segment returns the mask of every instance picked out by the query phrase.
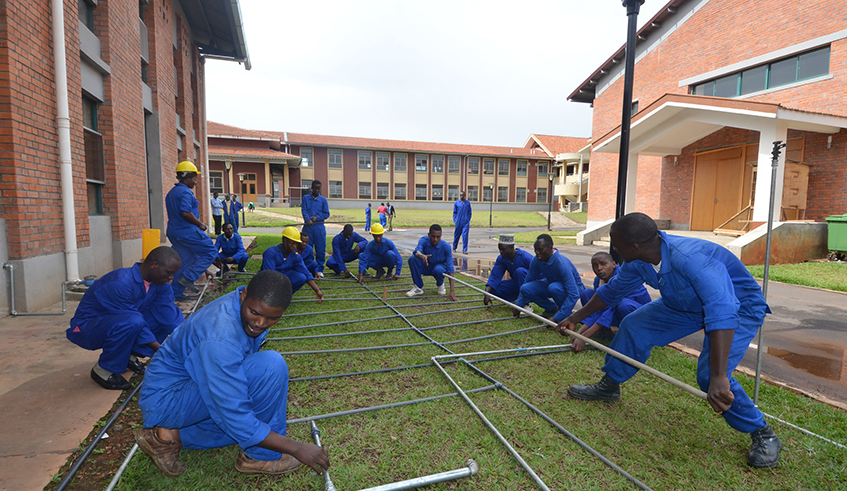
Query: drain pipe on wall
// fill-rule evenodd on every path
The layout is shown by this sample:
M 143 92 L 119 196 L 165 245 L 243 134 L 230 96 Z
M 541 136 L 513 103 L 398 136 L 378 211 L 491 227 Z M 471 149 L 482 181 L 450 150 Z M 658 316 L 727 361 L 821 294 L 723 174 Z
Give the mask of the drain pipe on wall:
M 2 266 L 10 272 L 10 309 L 9 314 L 15 317 L 18 316 L 54 315 L 63 315 L 67 312 L 66 301 L 66 289 L 69 284 L 77 284 L 79 281 L 64 281 L 61 286 L 62 309 L 58 312 L 20 312 L 16 311 L 15 293 L 14 264 L 7 263 Z

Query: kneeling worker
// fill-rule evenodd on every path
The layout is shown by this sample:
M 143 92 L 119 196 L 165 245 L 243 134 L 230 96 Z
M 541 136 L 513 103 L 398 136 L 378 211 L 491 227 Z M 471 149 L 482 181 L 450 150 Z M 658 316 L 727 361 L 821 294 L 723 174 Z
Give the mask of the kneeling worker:
M 218 256 L 216 262 L 224 266 L 230 264 L 237 264 L 239 272 L 244 272 L 246 263 L 250 260 L 245 250 L 241 236 L 235 232 L 232 223 L 228 223 L 223 226 L 223 234 L 217 237 L 215 246 Z
M 134 430 L 136 441 L 141 449 L 167 477 L 177 477 L 187 468 L 186 464 L 178 461 L 180 448 L 208 449 L 237 444 L 240 448 L 234 468 L 241 473 L 277 475 L 292 471 L 304 463 L 319 473 L 330 466 L 326 449 L 311 444 L 298 442 L 286 437 L 287 396 L 289 373 L 285 359 L 276 351 L 259 351 L 269 328 L 279 320 L 290 303 L 292 294 L 291 284 L 286 276 L 274 271 L 260 271 L 248 285 L 215 300 L 194 314 L 168 341 L 151 362 L 140 393 L 139 403 L 144 418 L 144 428 Z
M 515 246 L 514 234 L 503 234 L 499 236 L 498 247 L 500 253 L 491 271 L 484 290 L 510 302 L 514 302 L 519 295 L 521 287 L 524 283 L 533 258 L 531 254 Z M 484 296 L 483 301 L 486 306 L 492 302 L 489 296 Z M 510 279 L 503 281 L 504 273 L 509 272 Z
M 401 273 L 402 263 L 402 259 L 397 249 L 391 240 L 384 238 L 384 227 L 379 224 L 374 224 L 371 228 L 373 240 L 368 242 L 363 252 L 359 257 L 359 274 L 358 281 L 363 283 L 367 268 L 372 268 L 376 270 L 375 279 L 379 279 L 386 275 L 386 269 L 390 278 L 394 280 L 399 279 Z
M 354 261 L 359 258 L 359 255 L 367 244 L 367 240 L 354 231 L 352 224 L 346 224 L 341 232 L 334 237 L 332 241 L 332 255 L 326 262 L 326 266 L 332 270 L 337 275 L 343 272 L 344 276 L 350 278 L 351 274 L 346 267 L 346 263 Z
M 308 284 L 314 291 L 320 304 L 324 295 L 318 287 L 311 272 L 306 268 L 302 257 L 296 250 L 299 243 L 301 243 L 300 234 L 294 227 L 289 226 L 283 229 L 281 245 L 268 248 L 262 255 L 262 264 L 259 271 L 272 270 L 285 274 L 292 283 L 292 293 L 298 291 L 304 284 Z
M 121 375 L 128 369 L 137 373 L 144 373 L 144 365 L 138 361 L 137 356 L 153 356 L 163 342 L 184 319 L 182 311 L 175 306 L 171 281 L 181 266 L 180 256 L 173 248 L 162 246 L 150 252 L 144 262 L 110 272 L 99 279 L 86 291 L 66 332 L 67 338 L 76 345 L 89 350 L 103 349 L 98 361 L 91 370 L 90 377 L 105 389 L 122 390 L 131 388 L 131 384 Z

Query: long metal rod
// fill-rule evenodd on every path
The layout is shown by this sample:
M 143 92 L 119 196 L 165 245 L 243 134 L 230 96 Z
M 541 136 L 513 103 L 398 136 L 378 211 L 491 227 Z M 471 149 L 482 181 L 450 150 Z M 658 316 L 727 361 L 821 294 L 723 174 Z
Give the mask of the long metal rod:
M 402 328 L 398 328 L 378 330 L 362 331 L 319 335 L 303 336 L 280 337 L 272 338 L 266 338 L 266 341 L 284 341 L 299 340 L 314 339 L 327 338 L 351 336 L 356 335 L 379 334 L 391 332 L 408 331 L 413 330 L 409 327 L 404 327 Z
M 466 467 L 461 469 L 411 479 L 394 483 L 363 489 L 359 491 L 396 491 L 412 489 L 466 477 L 476 475 L 479 471 L 479 466 L 474 460 L 470 459 L 466 461 Z
M 468 311 L 471 310 L 485 309 L 490 308 L 486 305 L 482 305 L 480 306 L 468 307 L 451 309 L 441 310 L 429 312 L 410 314 L 406 314 L 406 317 L 415 317 L 433 315 L 442 314 L 452 312 Z
M 286 314 L 284 317 L 286 318 L 304 316 L 309 316 L 318 314 L 323 315 L 327 314 L 342 313 L 361 311 L 382 309 L 386 308 L 383 304 L 378 306 L 373 306 L 350 309 L 343 309 L 330 311 L 308 312 L 304 312 L 293 314 Z
M 420 343 L 416 343 L 392 345 L 374 346 L 358 348 L 345 348 L 322 350 L 299 351 L 281 352 L 279 353 L 284 356 L 291 355 L 321 354 L 334 353 L 339 353 L 360 352 L 381 350 L 388 349 L 402 348 L 422 346 L 430 345 L 433 343 L 427 342 L 422 342 Z
M 9 314 L 13 316 L 33 316 L 56 315 L 63 315 L 67 312 L 66 299 L 66 294 L 67 286 L 71 284 L 78 284 L 78 281 L 63 281 L 61 285 L 61 297 L 62 307 L 60 312 L 17 312 L 16 307 L 15 292 L 14 265 L 10 263 L 7 263 L 2 266 L 9 271 L 10 281 L 10 309 Z
M 535 326 L 521 329 L 477 337 L 451 341 L 442 342 L 446 345 L 454 344 L 463 343 L 482 340 L 487 339 L 521 333 L 537 329 L 546 326 L 541 325 Z
M 355 319 L 344 321 L 308 325 L 287 327 L 285 328 L 275 328 L 267 330 L 270 332 L 276 332 L 298 330 L 318 327 L 322 327 L 351 324 L 372 321 L 397 318 L 400 316 L 396 314 L 395 315 L 374 317 L 362 319 Z
M 652 490 L 650 488 L 631 475 L 570 432 L 543 412 L 538 408 L 510 389 L 499 381 L 490 376 L 463 358 L 459 360 L 464 363 L 467 367 L 512 396 L 548 422 L 550 424 L 585 450 L 640 488 L 644 490 Z
M 831 444 L 839 448 L 847 450 L 847 446 L 841 444 L 820 435 L 811 431 L 801 427 L 788 422 L 777 417 L 763 412 L 764 416 L 777 421 L 810 436 L 815 437 Z
M 323 474 L 325 481 L 325 491 L 337 491 L 330 477 L 329 473 L 327 469 L 323 469 Z M 311 433 L 316 445 L 321 447 L 320 438 L 320 431 L 315 424 L 314 421 L 311 421 Z
M 200 303 L 208 288 L 210 281 L 208 280 L 202 285 L 203 287 L 199 295 L 192 308 L 188 313 L 188 316 L 192 315 L 197 309 L 200 304 Z
M 530 476 L 542 490 L 549 491 L 549 487 L 545 484 L 529 465 L 516 451 L 482 412 L 471 400 L 440 364 L 434 356 L 431 361 L 441 372 L 459 394 L 477 415 L 495 436 L 506 448 L 509 452 L 527 472 Z
M 604 345 L 570 330 L 566 330 L 565 333 L 570 336 L 579 339 L 601 351 L 625 362 L 637 368 L 653 375 L 687 392 L 704 400 L 706 399 L 706 394 L 702 391 L 642 363 L 636 360 L 611 349 Z M 481 289 L 479 289 L 451 275 L 445 274 L 446 277 L 452 278 L 456 281 L 466 285 L 493 299 L 497 300 L 538 320 L 551 327 L 557 327 L 556 323 L 527 310 L 522 307 L 494 295 Z
M 340 301 L 372 301 L 376 299 L 368 297 L 357 297 L 355 298 L 324 298 L 321 302 Z M 319 301 L 315 298 L 308 299 L 300 299 L 291 301 L 292 304 L 297 303 L 316 303 Z
M 485 323 L 492 322 L 498 322 L 503 321 L 514 320 L 514 317 L 510 316 L 509 317 L 488 319 L 457 323 L 451 324 L 447 324 L 435 326 L 420 328 L 422 331 L 452 327 Z
M 113 491 L 127 467 L 129 463 L 135 455 L 138 449 L 139 449 L 138 445 L 134 443 L 129 453 L 122 463 L 118 469 L 107 487 L 104 491 Z

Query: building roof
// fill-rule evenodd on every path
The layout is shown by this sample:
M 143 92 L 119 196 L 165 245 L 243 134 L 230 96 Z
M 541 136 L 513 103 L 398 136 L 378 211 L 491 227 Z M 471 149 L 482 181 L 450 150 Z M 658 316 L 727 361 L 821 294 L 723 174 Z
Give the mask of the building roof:
M 208 144 L 208 153 L 210 158 L 217 157 L 228 157 L 249 158 L 277 160 L 295 159 L 299 161 L 301 157 L 270 149 L 265 149 L 244 147 L 227 145 Z
M 239 0 L 179 0 L 188 22 L 194 38 L 202 55 L 210 56 L 244 63 L 247 70 L 251 70 L 251 64 L 245 38 Z
M 220 123 L 209 121 L 207 123 L 207 137 L 215 137 L 239 139 L 245 139 L 264 140 L 278 142 L 280 141 L 279 133 L 273 132 L 246 129 Z
M 530 148 L 535 142 L 539 145 L 548 153 L 553 156 L 565 153 L 577 153 L 591 142 L 590 138 L 574 137 L 568 137 L 548 135 L 531 134 L 525 144 L 525 148 Z

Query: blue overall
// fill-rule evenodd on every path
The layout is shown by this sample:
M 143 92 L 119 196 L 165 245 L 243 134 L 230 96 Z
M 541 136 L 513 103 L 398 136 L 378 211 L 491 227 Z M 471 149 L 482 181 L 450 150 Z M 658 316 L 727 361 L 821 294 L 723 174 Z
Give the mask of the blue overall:
M 560 322 L 571 314 L 576 303 L 579 299 L 584 287 L 578 272 L 569 259 L 562 255 L 558 251 L 554 251 L 551 257 L 546 263 L 541 261 L 537 257 L 533 258 L 524 284 L 520 289 L 520 294 L 515 303 L 522 306 L 534 302 L 547 312 L 556 312 L 552 319 L 556 322 Z
M 371 229 L 371 207 L 367 206 L 365 210 L 365 225 L 364 230 L 368 233 Z
M 283 254 L 282 245 L 269 247 L 262 255 L 262 264 L 259 270 L 274 270 L 284 274 L 288 277 L 292 285 L 292 293 L 296 292 L 308 281 L 313 279 L 313 276 L 304 264 L 302 256 L 296 252 L 291 253 L 286 256 Z
M 224 233 L 217 237 L 215 246 L 216 250 L 221 251 L 217 254 L 219 259 L 224 259 L 231 257 L 238 263 L 238 271 L 244 271 L 244 268 L 249 258 L 244 248 L 242 239 L 239 234 L 233 233 L 232 238 L 227 239 Z
M 181 311 L 174 304 L 173 290 L 169 284 L 159 285 L 152 283 L 146 289 L 140 271 L 140 262 L 133 266 L 112 271 L 96 281 L 85 293 L 66 331 L 67 338 L 76 345 L 89 350 L 103 349 L 98 362 L 100 367 L 112 373 L 123 374 L 127 369 L 127 364 L 132 353 L 143 356 L 152 356 L 155 352 L 146 344 L 154 342 L 162 343 L 184 319 Z
M 524 283 L 534 256 L 528 252 L 518 248 L 517 247 L 514 262 L 501 255 L 498 256 L 491 270 L 486 286 L 492 288 L 491 293 L 501 298 L 510 302 L 514 302 L 519 295 L 521 287 Z M 504 275 L 507 270 L 510 276 L 509 280 L 503 280 Z
M 167 230 L 166 234 L 171 243 L 173 249 L 177 251 L 182 261 L 182 266 L 175 274 L 172 287 L 175 298 L 183 295 L 185 288 L 177 280 L 183 276 L 188 280 L 193 282 L 197 280 L 212 263 L 217 256 L 217 252 L 210 237 L 196 226 L 190 223 L 182 216 L 181 212 L 189 212 L 199 219 L 199 202 L 190 188 L 182 183 L 176 183 L 166 196 L 166 206 L 168 218 Z
M 594 313 L 585 318 L 582 322 L 583 325 L 591 326 L 595 324 L 602 326 L 602 332 L 611 333 L 610 327 L 615 326 L 619 326 L 624 317 L 646 304 L 652 301 L 651 297 L 642 284 L 641 287 L 631 292 L 615 306 L 610 306 L 600 311 Z M 600 285 L 600 277 L 594 277 L 594 288 L 586 288 L 580 295 L 580 299 L 583 306 L 587 304 L 593 296 Z M 613 278 L 620 272 L 620 268 L 616 267 L 613 274 Z
M 323 272 L 326 258 L 326 231 L 324 223 L 330 216 L 327 199 L 320 195 L 316 198 L 309 194 L 303 197 L 301 205 L 301 210 L 304 222 L 308 222 L 312 216 L 316 217 L 316 223 L 312 225 L 304 225 L 302 230 L 307 233 L 314 248 L 319 272 Z
M 311 273 L 312 277 L 317 273 L 318 269 L 318 265 L 315 259 L 315 255 L 313 247 L 310 245 L 306 245 L 303 250 L 299 252 L 303 260 L 305 266 L 307 270 Z
M 339 274 L 347 270 L 346 263 L 351 262 L 359 258 L 360 253 L 363 252 L 368 241 L 354 231 L 349 239 L 343 237 L 341 233 L 337 234 L 332 241 L 332 255 L 326 260 L 326 266 L 332 270 L 335 274 Z M 359 246 L 360 252 L 354 252 L 355 245 Z
M 273 432 L 286 435 L 286 411 L 289 372 L 286 362 L 277 351 L 258 351 L 268 331 L 255 338 L 247 336 L 241 323 L 239 294 L 246 287 L 239 287 L 236 291 L 220 297 L 195 313 L 169 338 L 149 364 L 143 381 L 139 399 L 145 429 L 157 426 L 178 430 L 184 449 L 208 449 L 238 444 L 248 457 L 258 460 L 278 460 L 282 455 L 278 452 L 256 446 Z
M 400 275 L 402 268 L 402 258 L 393 242 L 383 237 L 381 244 L 377 244 L 374 240 L 368 242 L 359 260 L 359 274 L 363 274 L 368 268 L 376 269 L 381 267 L 386 268 L 389 277 L 393 268 L 395 275 Z
M 237 231 L 238 226 L 236 208 L 231 200 L 223 200 L 223 220 L 224 224 L 228 223 L 233 225 L 234 232 Z
M 468 241 L 469 229 L 472 216 L 471 202 L 467 201 L 458 200 L 454 203 L 453 212 L 453 221 L 455 225 L 453 244 L 453 251 L 458 248 L 459 239 L 462 238 L 463 252 L 466 254 L 468 250 Z
M 419 288 L 423 287 L 423 275 L 433 276 L 436 281 L 436 285 L 440 286 L 444 284 L 444 273 L 454 274 L 454 268 L 451 250 L 449 244 L 441 239 L 436 246 L 432 246 L 429 236 L 424 236 L 419 241 L 411 256 L 408 261 L 411 275 L 414 284 Z M 432 255 L 428 259 L 429 266 L 424 266 L 424 261 L 414 256 L 419 250 L 425 255 Z
M 234 228 L 234 232 L 238 232 L 240 220 L 239 213 L 243 208 L 243 204 L 237 201 L 236 197 L 233 197 L 231 208 L 232 209 L 231 213 L 232 223 Z
M 728 356 L 727 373 L 735 399 L 729 410 L 723 414 L 725 421 L 738 432 L 751 433 L 765 425 L 762 413 L 755 406 L 739 383 L 732 376 L 732 372 L 741 360 L 762 323 L 766 313 L 770 312 L 759 285 L 739 260 L 724 247 L 699 239 L 671 236 L 661 231 L 661 263 L 658 274 L 652 264 L 638 260 L 626 263 L 620 267 L 621 272 L 597 290 L 597 295 L 608 305 L 615 305 L 643 283 L 660 290 L 662 297 L 638 309 L 624 319 L 610 347 L 641 362 L 646 362 L 653 346 L 664 346 L 683 337 L 704 329 L 705 335 L 697 369 L 697 381 L 700 388 L 706 392 L 709 386 L 711 349 L 709 333 L 716 330 L 731 329 L 735 331 Z M 613 381 L 624 382 L 636 373 L 638 369 L 607 355 L 603 369 Z

